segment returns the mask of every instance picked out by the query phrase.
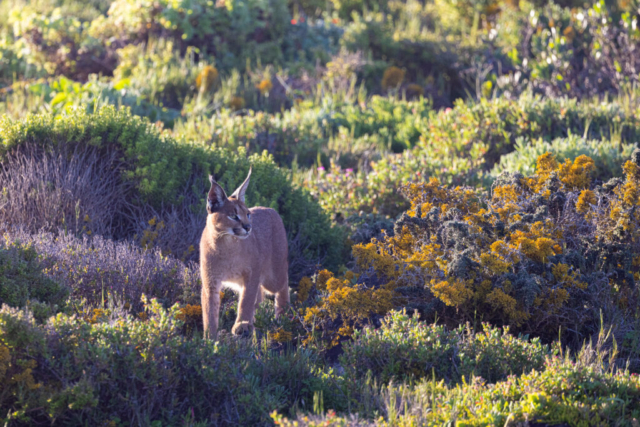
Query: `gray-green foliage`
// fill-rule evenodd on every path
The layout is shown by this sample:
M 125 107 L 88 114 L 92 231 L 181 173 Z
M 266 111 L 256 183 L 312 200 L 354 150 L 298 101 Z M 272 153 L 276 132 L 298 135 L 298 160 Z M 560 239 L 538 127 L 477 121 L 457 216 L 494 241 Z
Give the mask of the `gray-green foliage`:
M 69 293 L 68 289 L 45 275 L 38 259 L 38 255 L 33 247 L 16 242 L 4 245 L 0 240 L 0 305 L 5 304 L 14 307 L 23 307 L 35 300 L 42 304 L 63 305 Z
M 529 341 L 527 337 L 516 337 L 508 333 L 508 328 L 502 330 L 483 323 L 483 331 L 475 334 L 469 326 L 450 330 L 443 326 L 421 322 L 417 311 L 412 318 L 403 310 L 390 312 L 379 329 L 365 329 L 354 334 L 354 340 L 346 344 L 344 353 L 340 359 L 349 376 L 363 379 L 369 370 L 382 384 L 392 380 L 406 380 L 410 378 L 435 377 L 455 382 L 476 375 L 492 382 L 501 380 L 512 374 L 518 374 L 542 367 L 546 356 L 551 354 L 548 346 L 542 345 L 537 338 Z
M 181 335 L 182 325 L 177 304 L 167 311 L 153 299 L 145 308 L 147 321 L 140 321 L 121 313 L 116 320 L 109 320 L 117 315 L 99 316 L 90 322 L 79 316 L 60 315 L 50 320 L 47 325 L 37 325 L 27 311 L 1 307 L 0 312 L 0 352 L 0 399 L 0 422 L 12 425 L 58 424 L 70 426 L 83 425 L 121 425 L 132 422 L 142 425 L 215 425 L 219 426 L 268 425 L 270 411 L 312 410 L 314 392 L 324 392 L 327 404 L 336 409 L 346 409 L 344 399 L 340 399 L 340 380 L 322 368 L 316 355 L 305 349 L 276 353 L 253 345 L 250 340 L 234 340 L 223 336 L 215 343 L 196 338 L 188 339 Z
M 541 138 L 533 140 L 521 137 L 516 140 L 514 151 L 502 156 L 491 172 L 493 180 L 503 172 L 519 172 L 526 176 L 531 175 L 535 172 L 536 161 L 539 156 L 547 152 L 553 153 L 558 161 L 573 160 L 582 154 L 594 159 L 596 170 L 593 175 L 594 178 L 603 181 L 622 174 L 622 165 L 630 156 L 635 147 L 635 144 L 622 143 L 614 139 L 597 140 L 571 135 L 565 138 L 557 138 L 550 142 Z

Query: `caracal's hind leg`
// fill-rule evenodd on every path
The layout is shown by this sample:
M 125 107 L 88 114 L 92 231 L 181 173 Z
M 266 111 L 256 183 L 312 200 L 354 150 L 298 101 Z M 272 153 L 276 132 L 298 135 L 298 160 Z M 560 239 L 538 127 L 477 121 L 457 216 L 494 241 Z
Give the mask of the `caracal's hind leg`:
M 285 274 L 283 280 L 281 284 L 280 290 L 275 293 L 275 318 L 277 319 L 280 315 L 284 313 L 289 304 L 290 300 L 289 288 L 288 283 L 288 275 Z

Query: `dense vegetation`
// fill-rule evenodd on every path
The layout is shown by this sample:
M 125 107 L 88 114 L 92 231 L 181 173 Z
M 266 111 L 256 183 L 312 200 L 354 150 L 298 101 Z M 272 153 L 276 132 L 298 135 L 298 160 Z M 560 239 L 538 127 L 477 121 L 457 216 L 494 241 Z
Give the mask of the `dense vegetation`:
M 0 421 L 7 425 L 325 425 L 637 425 L 640 419 L 640 135 L 640 36 L 638 3 L 633 1 L 389 0 L 157 0 L 0 0 Z M 254 336 L 245 339 L 228 334 L 237 313 L 237 295 L 223 291 L 219 341 L 203 342 L 198 253 L 209 173 L 229 191 L 242 181 L 252 166 L 247 204 L 274 207 L 283 218 L 289 239 L 292 307 L 276 321 L 273 302 L 267 299 L 257 311 Z

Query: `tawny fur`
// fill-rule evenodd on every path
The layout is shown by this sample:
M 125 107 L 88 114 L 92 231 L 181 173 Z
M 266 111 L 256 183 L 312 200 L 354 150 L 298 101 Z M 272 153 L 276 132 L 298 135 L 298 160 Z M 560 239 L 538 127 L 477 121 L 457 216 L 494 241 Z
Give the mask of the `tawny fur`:
M 247 208 L 244 202 L 244 194 L 249 181 L 249 176 L 244 183 L 228 198 L 220 186 L 211 178 L 212 187 L 209 193 L 207 222 L 200 243 L 200 261 L 202 281 L 202 290 L 201 301 L 204 325 L 204 334 L 206 338 L 217 338 L 220 302 L 220 292 L 223 286 L 234 290 L 239 293 L 238 315 L 231 333 L 242 334 L 250 332 L 253 328 L 255 310 L 264 298 L 264 292 L 275 295 L 276 318 L 282 314 L 289 302 L 288 273 L 288 247 L 285 229 L 282 220 L 275 210 L 263 207 Z

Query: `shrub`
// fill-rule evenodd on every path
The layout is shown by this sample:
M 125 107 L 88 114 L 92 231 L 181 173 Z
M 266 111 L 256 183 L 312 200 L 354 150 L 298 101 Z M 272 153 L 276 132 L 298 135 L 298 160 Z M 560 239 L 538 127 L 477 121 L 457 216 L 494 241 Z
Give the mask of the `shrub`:
M 326 179 L 321 173 L 318 178 L 310 177 L 305 184 L 309 187 L 326 209 L 339 212 L 345 217 L 360 211 L 396 216 L 406 209 L 406 204 L 399 203 L 398 188 L 409 182 L 427 182 L 432 177 L 437 177 L 440 181 L 457 185 L 480 185 L 490 181 L 488 174 L 501 157 L 513 151 L 516 140 L 520 137 L 532 140 L 552 141 L 557 138 L 567 138 L 571 135 L 582 135 L 588 140 L 619 140 L 622 146 L 635 143 L 640 136 L 640 122 L 635 109 L 629 107 L 623 99 L 612 102 L 580 102 L 564 99 L 547 99 L 525 93 L 515 102 L 502 98 L 471 103 L 457 102 L 454 108 L 431 113 L 424 119 L 414 121 L 419 133 L 419 140 L 412 149 L 405 150 L 398 156 L 387 155 L 370 163 L 370 169 L 347 177 L 338 169 L 329 171 L 333 180 Z M 328 185 L 337 179 L 340 185 Z
M 379 329 L 366 328 L 353 334 L 353 341 L 343 345 L 344 352 L 340 357 L 341 365 L 345 368 L 347 377 L 364 378 L 369 370 L 382 385 L 392 380 L 405 381 L 411 378 L 418 379 L 424 377 L 459 382 L 462 377 L 471 378 L 473 374 L 491 383 L 506 379 L 510 374 L 520 375 L 534 369 L 539 370 L 544 366 L 545 357 L 550 354 L 549 350 L 536 339 L 530 342 L 526 338 L 516 337 L 508 333 L 508 328 L 503 330 L 484 324 L 482 333 L 473 333 L 469 325 L 450 330 L 443 326 L 420 322 L 417 313 L 411 318 L 405 311 L 391 311 L 384 319 Z
M 370 12 L 355 16 L 354 21 L 346 26 L 341 45 L 351 52 L 361 51 L 370 56 L 374 61 L 364 67 L 360 75 L 370 89 L 381 90 L 393 89 L 404 80 L 414 82 L 423 79 L 430 84 L 429 95 L 433 95 L 436 106 L 451 105 L 454 99 L 465 96 L 465 84 L 460 73 L 460 46 L 455 42 L 429 30 L 417 16 L 412 22 L 398 25 L 391 19 L 387 19 L 383 13 L 374 13 Z
M 216 68 L 202 60 L 196 62 L 197 49 L 187 48 L 185 52 L 181 52 L 176 48 L 173 40 L 162 39 L 150 41 L 145 45 L 128 45 L 118 50 L 119 62 L 118 66 L 114 71 L 114 83 L 122 90 L 133 91 L 137 96 L 138 103 L 146 102 L 164 110 L 175 111 L 178 117 L 186 102 L 201 92 L 205 96 L 218 80 L 218 72 Z M 207 74 L 204 82 L 201 81 L 203 73 Z M 172 126 L 173 122 L 167 124 Z
M 164 0 L 157 3 L 151 3 L 134 0 L 117 0 L 112 3 L 106 19 L 93 21 L 90 33 L 95 37 L 106 40 L 110 37 L 121 37 L 132 43 L 160 37 L 173 39 L 184 49 L 188 46 L 196 47 L 214 57 L 219 68 L 226 70 L 243 69 L 248 61 L 254 63 L 261 61 L 265 64 L 283 62 L 281 47 L 288 29 L 290 18 L 285 0 L 233 0 L 224 4 L 210 5 L 206 0 L 184 1 L 174 3 Z
M 480 377 L 470 378 L 461 384 L 449 386 L 443 382 L 425 379 L 414 385 L 404 384 L 382 387 L 380 393 L 373 396 L 363 393 L 363 406 L 372 405 L 378 413 L 370 415 L 376 419 L 371 421 L 364 417 L 339 415 L 332 411 L 312 416 L 298 415 L 297 419 L 291 420 L 280 414 L 271 413 L 276 425 L 286 427 L 302 426 L 315 427 L 323 426 L 347 427 L 409 425 L 441 425 L 453 422 L 460 425 L 498 425 L 533 422 L 543 424 L 588 425 L 592 423 L 632 425 L 640 413 L 639 401 L 640 377 L 627 371 L 609 369 L 606 362 L 592 360 L 584 361 L 558 356 L 546 360 L 543 368 L 518 376 L 514 375 L 494 384 L 485 382 Z M 581 351 L 580 358 L 587 352 Z M 610 399 L 615 394 L 616 399 Z
M 611 178 L 621 175 L 623 161 L 629 158 L 635 145 L 620 143 L 614 140 L 587 140 L 573 135 L 566 138 L 559 138 L 549 142 L 539 139 L 532 141 L 522 138 L 517 139 L 515 145 L 515 151 L 502 156 L 491 172 L 492 177 L 496 178 L 503 172 L 520 173 L 526 176 L 534 173 L 536 160 L 541 155 L 547 152 L 552 153 L 560 162 L 566 159 L 573 160 L 582 154 L 594 159 L 595 168 L 592 178 L 599 181 L 607 181 Z
M 27 78 L 40 77 L 42 73 L 33 66 L 29 66 L 26 59 L 20 55 L 19 48 L 15 43 L 13 39 L 5 35 L 0 30 L 0 89 L 13 83 L 14 79 L 19 78 Z
M 58 315 L 45 326 L 36 326 L 27 313 L 4 308 L 0 312 L 0 366 L 12 380 L 3 383 L 0 399 L 4 423 L 10 420 L 28 424 L 56 421 L 71 425 L 88 423 L 95 425 L 138 419 L 144 423 L 180 424 L 185 421 L 224 425 L 254 425 L 267 423 L 270 410 L 286 410 L 294 405 L 301 409 L 310 408 L 314 391 L 335 391 L 339 382 L 319 368 L 315 357 L 308 351 L 270 353 L 251 346 L 247 341 L 236 341 L 224 338 L 215 344 L 201 339 L 187 339 L 179 334 L 183 324 L 178 318 L 178 306 L 165 310 L 154 300 L 146 305 L 147 321 L 137 321 L 128 316 L 112 319 L 102 317 L 92 324 L 74 316 Z M 336 395 L 332 405 L 341 403 Z
M 40 10 L 35 6 L 26 6 L 20 5 L 15 7 L 10 16 L 9 24 L 13 26 L 15 43 L 24 46 L 23 50 L 29 54 L 25 57 L 29 64 L 37 69 L 42 69 L 51 75 L 62 75 L 80 80 L 86 80 L 89 74 L 96 73 L 111 74 L 116 65 L 115 51 L 108 49 L 98 40 L 90 36 L 87 32 L 89 24 L 76 16 L 65 14 L 63 9 Z
M 529 76 L 530 84 L 537 90 L 552 96 L 568 95 L 574 97 L 600 96 L 606 93 L 621 93 L 629 83 L 637 83 L 640 63 L 634 53 L 640 46 L 640 35 L 636 28 L 637 16 L 635 11 L 616 14 L 601 0 L 592 3 L 590 8 L 561 8 L 553 3 L 537 10 L 533 10 L 522 29 L 523 33 L 531 32 L 532 36 L 527 51 L 528 55 L 521 55 L 520 61 L 527 61 L 522 68 Z
M 400 152 L 415 145 L 419 139 L 419 125 L 421 120 L 429 115 L 431 110 L 429 101 L 423 99 L 407 102 L 378 96 L 374 96 L 360 104 L 343 101 L 332 102 L 325 100 L 309 101 L 285 111 L 272 114 L 257 111 L 249 111 L 244 115 L 239 115 L 230 110 L 222 110 L 212 117 L 194 117 L 187 120 L 179 120 L 173 129 L 174 136 L 196 143 L 211 145 L 235 150 L 239 147 L 244 147 L 250 152 L 268 151 L 279 166 L 291 166 L 294 162 L 300 167 L 317 166 L 318 159 L 325 166 L 329 166 L 330 159 L 336 159 L 344 168 L 357 168 L 363 166 L 369 158 L 377 158 L 390 150 Z
M 200 301 L 200 274 L 196 265 L 184 263 L 172 257 L 163 256 L 158 249 L 146 250 L 125 241 L 117 242 L 98 236 L 78 238 L 61 230 L 56 235 L 45 232 L 31 234 L 18 230 L 9 230 L 4 233 L 4 240 L 26 246 L 39 254 L 39 265 L 43 274 L 70 291 L 71 298 L 77 301 L 82 301 L 90 307 L 104 307 L 110 300 L 122 305 L 127 304 L 133 312 L 138 312 L 141 295 L 145 294 L 157 299 L 168 307 L 177 302 L 193 304 Z
M 336 266 L 341 249 L 341 239 L 336 230 L 330 227 L 328 219 L 317 204 L 303 191 L 292 186 L 285 171 L 278 168 L 267 154 L 246 156 L 244 150 L 235 153 L 202 145 L 187 144 L 162 135 L 145 120 L 132 116 L 128 110 L 106 106 L 91 115 L 81 111 L 55 118 L 49 114 L 34 115 L 17 122 L 5 116 L 0 121 L 0 159 L 5 159 L 15 148 L 28 144 L 56 147 L 65 144 L 94 146 L 102 153 L 118 152 L 126 166 L 114 172 L 117 179 L 123 179 L 134 184 L 136 191 L 129 200 L 142 208 L 148 206 L 160 210 L 167 208 L 170 216 L 172 205 L 188 210 L 192 209 L 204 218 L 204 198 L 207 190 L 206 173 L 213 173 L 224 188 L 236 188 L 243 180 L 251 163 L 253 168 L 252 183 L 246 195 L 250 205 L 267 206 L 279 211 L 292 239 L 298 236 L 303 242 L 304 251 L 298 255 L 311 260 L 325 257 L 328 266 Z M 190 226 L 183 235 L 197 235 L 202 225 L 185 215 L 177 217 L 184 219 L 174 226 Z M 190 240 L 183 248 L 198 243 Z
M 369 319 L 351 293 L 374 295 L 385 292 L 385 304 L 376 306 L 376 313 L 383 314 L 387 306 L 418 308 L 427 319 L 437 316 L 446 323 L 462 323 L 476 319 L 513 326 L 519 330 L 549 339 L 556 336 L 560 328 L 568 342 L 589 335 L 596 331 L 602 310 L 608 322 L 619 315 L 634 317 L 636 312 L 638 265 L 635 255 L 638 250 L 638 218 L 633 207 L 638 203 L 639 150 L 624 164 L 625 180 L 616 178 L 600 186 L 591 186 L 590 174 L 595 170 L 595 163 L 585 155 L 559 164 L 549 152 L 539 158 L 535 175 L 527 177 L 517 174 L 505 174 L 494 183 L 491 198 L 469 189 L 443 187 L 434 177 L 427 184 L 410 184 L 403 189 L 412 206 L 396 223 L 393 236 L 353 247 L 356 268 L 337 278 L 317 280 L 316 285 L 320 295 L 307 310 L 308 316 L 323 319 L 324 334 L 333 337 L 349 331 L 348 327 L 356 323 L 352 311 Z M 376 298 L 367 297 L 368 305 L 375 304 Z
M 24 307 L 29 303 L 34 304 L 32 300 L 61 308 L 65 304 L 69 291 L 65 285 L 53 280 L 43 273 L 43 266 L 33 245 L 19 242 L 13 242 L 5 238 L 0 243 L 0 304 L 5 304 L 12 307 Z
M 458 102 L 454 109 L 434 115 L 432 120 L 423 122 L 420 141 L 411 154 L 421 161 L 427 162 L 427 170 L 440 171 L 452 182 L 458 184 L 481 179 L 482 172 L 490 170 L 502 155 L 511 152 L 518 137 L 551 141 L 557 138 L 566 138 L 572 135 L 582 135 L 588 139 L 607 139 L 615 137 L 624 143 L 635 143 L 640 134 L 640 121 L 634 109 L 626 107 L 623 102 L 581 103 L 574 100 L 558 99 L 546 99 L 525 94 L 515 102 L 501 98 L 490 101 L 483 100 L 477 104 Z M 408 160 L 410 167 L 420 163 Z
M 34 232 L 43 229 L 56 232 L 61 227 L 75 234 L 79 233 L 120 234 L 118 228 L 122 227 L 123 215 L 132 208 L 127 198 L 131 195 L 131 185 L 123 181 L 113 172 L 123 166 L 118 158 L 118 152 L 100 153 L 97 147 L 60 145 L 54 150 L 48 151 L 44 147 L 31 144 L 24 144 L 12 152 L 0 166 L 0 221 L 7 225 L 19 226 Z

